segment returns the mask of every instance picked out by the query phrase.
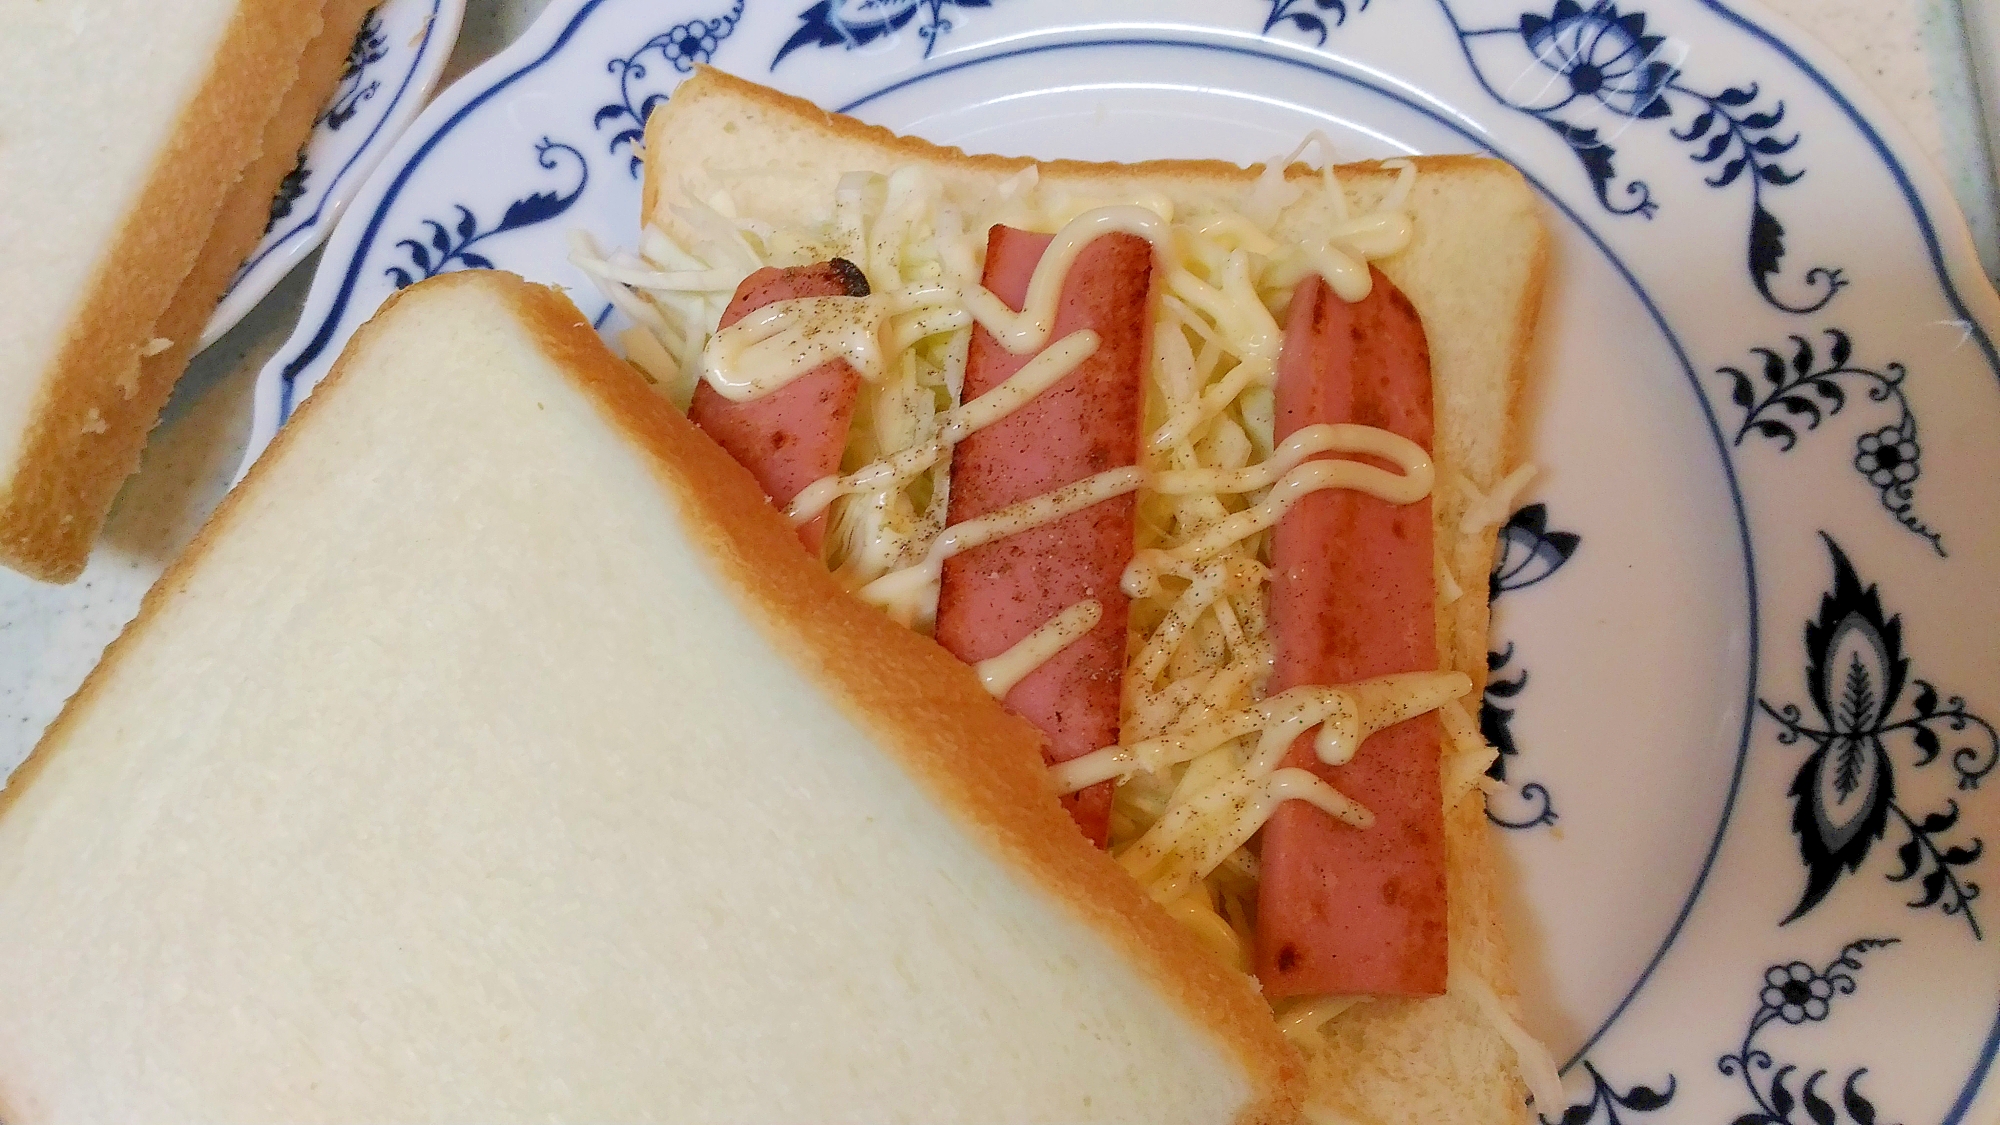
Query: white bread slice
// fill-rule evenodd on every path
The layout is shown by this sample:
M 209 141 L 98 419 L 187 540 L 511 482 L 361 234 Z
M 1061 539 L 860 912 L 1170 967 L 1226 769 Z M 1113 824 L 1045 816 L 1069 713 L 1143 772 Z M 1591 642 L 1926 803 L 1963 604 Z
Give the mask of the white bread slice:
M 0 563 L 44 580 L 67 581 L 79 573 L 119 486 L 136 466 L 145 439 L 183 365 L 156 365 L 142 374 L 141 356 L 204 245 L 224 200 L 251 161 L 284 93 L 297 81 L 301 50 L 321 30 L 324 0 L 73 0 L 67 3 L 10 3 L 0 9 L 0 266 L 0 502 Z
M 469 271 L 406 289 L 354 337 L 332 373 L 156 588 L 0 800 L 0 1118 L 11 1124 L 148 1121 L 1283 1121 L 1294 1115 L 1301 1071 L 1244 979 L 1220 969 L 1069 826 L 1043 775 L 1035 733 L 988 698 L 968 668 L 849 597 L 805 555 L 749 477 L 604 348 L 573 305 L 509 275 Z
M 1473 680 L 1475 700 L 1485 684 L 1488 618 L 1487 579 L 1498 529 L 1489 525 L 1461 535 L 1466 509 L 1501 482 L 1519 461 L 1521 387 L 1549 254 L 1534 196 L 1516 170 L 1496 160 L 1427 155 L 1413 160 L 1419 172 L 1408 204 L 1416 232 L 1409 248 L 1376 263 L 1414 303 L 1427 329 L 1434 374 L 1438 479 L 1433 506 L 1439 562 L 1450 570 L 1461 595 L 1438 608 L 1439 651 Z M 710 68 L 700 68 L 650 117 L 642 216 L 685 241 L 696 236 L 676 215 L 676 205 L 725 185 L 739 214 L 795 228 L 825 218 L 841 174 L 921 164 L 945 185 L 946 195 L 975 215 L 1000 182 L 1036 162 L 1042 187 L 1098 199 L 1162 193 L 1179 208 L 1240 200 L 1263 171 L 1218 161 L 1155 161 L 1128 165 L 976 155 L 895 134 Z M 1500 919 L 1494 843 L 1477 788 L 1446 812 L 1454 989 L 1437 1000 L 1373 1002 L 1353 1008 L 1329 1026 L 1327 1047 L 1308 1052 L 1314 1105 L 1343 1120 L 1369 1125 L 1424 1121 L 1447 1125 L 1518 1125 L 1525 1093 L 1514 1056 L 1468 989 L 1491 989 L 1512 1010 L 1516 996 Z M 1337 169 L 1352 209 L 1370 208 L 1391 188 L 1397 173 L 1370 162 Z M 1281 240 L 1305 238 L 1333 221 L 1316 192 L 1284 213 L 1274 234 Z M 1318 177 L 1318 171 L 1295 164 L 1292 178 Z

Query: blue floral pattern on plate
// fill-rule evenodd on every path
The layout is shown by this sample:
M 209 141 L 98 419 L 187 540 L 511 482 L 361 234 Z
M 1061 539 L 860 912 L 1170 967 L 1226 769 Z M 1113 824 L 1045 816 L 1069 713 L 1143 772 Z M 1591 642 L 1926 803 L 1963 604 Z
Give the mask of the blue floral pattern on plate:
M 223 335 L 326 237 L 377 161 L 385 156 L 405 126 L 414 118 L 442 72 L 455 42 L 465 0 L 384 0 L 367 14 L 352 44 L 336 89 L 316 120 L 314 130 L 273 200 L 263 237 L 232 279 L 202 335 L 203 348 Z
M 331 131 L 338 131 L 355 118 L 365 102 L 373 98 L 381 89 L 380 66 L 390 53 L 380 7 L 367 13 L 351 47 L 334 95 L 316 121 Z
M 1486 775 L 1494 781 L 1512 787 L 1503 807 L 1498 806 L 1499 794 L 1489 794 L 1486 815 L 1496 826 L 1519 830 L 1554 824 L 1558 818 L 1548 786 L 1539 781 L 1518 782 L 1508 777 L 1510 767 L 1517 771 L 1521 754 L 1512 730 L 1513 702 L 1527 687 L 1529 672 L 1511 667 L 1517 645 L 1509 641 L 1503 649 L 1487 653 L 1488 678 L 1480 706 L 1479 723 L 1483 737 L 1498 752 Z M 1489 579 L 1489 602 L 1496 602 L 1505 592 L 1529 588 L 1549 578 L 1573 556 L 1583 540 L 1579 534 L 1549 530 L 1546 504 L 1537 503 L 1518 509 L 1500 530 L 1494 563 Z
M 1868 1070 L 1865 1066 L 1852 1068 L 1836 1090 L 1819 1091 L 1829 1072 L 1822 1067 L 1805 1073 L 1797 1063 L 1781 1062 L 1758 1040 L 1769 1029 L 1827 1021 L 1838 998 L 1855 993 L 1864 954 L 1898 944 L 1896 938 L 1865 938 L 1846 944 L 1830 963 L 1818 968 L 1799 960 L 1769 966 L 1762 975 L 1757 1007 L 1748 1021 L 1740 1047 L 1717 1060 L 1717 1068 L 1723 1076 L 1740 1078 L 1755 1108 L 1738 1114 L 1730 1125 L 1807 1125 L 1794 1115 L 1802 1109 L 1812 1125 L 1834 1125 L 1841 1116 L 1829 1098 L 1836 1095 L 1850 1125 L 1877 1125 L 1877 1106 L 1859 1088 Z M 1594 1125 L 1601 1116 L 1605 1125 L 1625 1125 L 1620 1111 L 1647 1114 L 1666 1108 L 1679 1088 L 1679 1078 L 1669 1073 L 1661 1086 L 1635 1085 L 1621 1092 L 1587 1059 L 1581 1066 L 1593 1085 L 1589 1097 L 1568 1107 L 1559 1117 L 1540 1115 L 1545 1125 Z
M 1873 368 L 1852 363 L 1852 343 L 1847 333 L 1831 328 L 1824 331 L 1826 351 L 1822 360 L 1808 338 L 1791 335 L 1788 355 L 1762 345 L 1751 350 L 1760 359 L 1754 366 L 1764 381 L 1763 394 L 1752 376 L 1736 366 L 1721 366 L 1717 373 L 1731 378 L 1731 400 L 1745 412 L 1733 440 L 1740 446 L 1752 433 L 1775 443 L 1782 453 L 1795 448 L 1802 428 L 1810 432 L 1848 405 L 1852 387 L 1863 389 L 1868 399 L 1877 403 L 1893 402 L 1898 411 L 1892 424 L 1865 430 L 1856 440 L 1853 467 L 1877 492 L 1882 505 L 1901 525 L 1930 544 L 1940 557 L 1946 554 L 1942 536 L 1914 515 L 1914 487 L 1921 472 L 1917 420 L 1903 384 L 1909 373 L 1903 364 L 1892 360 Z
M 676 25 L 650 39 L 628 55 L 610 60 L 606 69 L 619 78 L 618 101 L 599 108 L 592 122 L 598 128 L 615 127 L 609 146 L 614 154 L 622 149 L 628 154 L 630 175 L 639 177 L 643 164 L 638 151 L 647 117 L 654 107 L 665 100 L 672 85 L 699 65 L 711 62 L 722 41 L 732 33 L 744 10 L 743 0 L 738 0 L 727 12 L 708 18 L 698 17 Z M 641 85 L 654 76 L 645 60 L 650 53 L 672 68 L 648 88 Z
M 1445 0 L 1437 1 L 1485 93 L 1501 104 L 1531 116 L 1555 132 L 1572 150 L 1592 184 L 1599 204 L 1612 214 L 1652 218 L 1660 207 L 1648 182 L 1621 177 L 1616 166 L 1617 151 L 1600 125 L 1586 123 L 1576 110 L 1595 107 L 1618 119 L 1618 128 L 1649 119 L 1667 122 L 1674 140 L 1698 146 L 1690 160 L 1714 169 L 1702 182 L 1714 190 L 1745 183 L 1750 200 L 1746 260 L 1750 275 L 1763 300 L 1790 313 L 1808 313 L 1824 308 L 1848 282 L 1840 269 L 1814 266 L 1801 279 L 1802 296 L 1786 297 L 1773 289 L 1785 252 L 1786 228 L 1766 204 L 1766 192 L 1797 182 L 1806 172 L 1781 160 L 1797 146 L 1800 137 L 1784 133 L 1785 104 L 1762 98 L 1757 82 L 1731 85 L 1711 95 L 1689 84 L 1677 63 L 1667 62 L 1669 38 L 1647 32 L 1647 15 L 1637 11 L 1621 13 L 1611 0 L 1597 0 L 1588 9 L 1571 0 L 1558 0 L 1548 13 L 1522 12 L 1514 25 L 1464 27 Z M 1329 32 L 1319 15 L 1299 11 L 1297 0 L 1271 0 L 1265 33 L 1284 25 L 1313 34 L 1323 46 Z M 1533 62 L 1524 69 L 1514 56 L 1524 52 Z M 1335 5 L 1336 27 L 1344 21 L 1345 9 Z M 1542 81 L 1524 80 L 1540 71 Z
M 1801 1109 L 1814 1125 L 1827 1125 L 1840 1119 L 1838 1111 L 1818 1087 L 1830 1072 L 1822 1067 L 1804 1073 L 1798 1064 L 1781 1062 L 1757 1040 L 1769 1029 L 1828 1020 L 1838 999 L 1856 993 L 1863 954 L 1899 944 L 1896 938 L 1866 938 L 1849 943 L 1826 965 L 1818 969 L 1800 960 L 1767 968 L 1757 1008 L 1735 1053 L 1722 1055 L 1717 1064 L 1722 1075 L 1740 1077 L 1756 1108 L 1737 1117 L 1732 1125 L 1805 1125 L 1796 1115 Z M 1876 1125 L 1877 1111 L 1874 1103 L 1859 1090 L 1869 1068 L 1853 1067 L 1838 1087 L 1839 1103 L 1851 1125 Z
M 1558 1116 L 1540 1115 L 1540 1119 L 1548 1125 L 1592 1125 L 1602 1118 L 1602 1125 L 1625 1125 L 1634 1119 L 1632 1115 L 1652 1113 L 1670 1105 L 1678 1088 L 1678 1080 L 1669 1074 L 1663 1085 L 1636 1084 L 1621 1090 L 1615 1086 L 1587 1059 L 1579 1066 L 1592 1085 L 1588 1097 L 1571 1105 Z
M 821 0 L 799 14 L 799 27 L 779 49 L 769 65 L 773 71 L 790 54 L 806 46 L 855 48 L 871 44 L 913 24 L 928 58 L 941 37 L 953 30 L 952 12 L 990 6 L 993 0 Z
M 488 239 L 559 217 L 575 203 L 589 183 L 588 163 L 576 148 L 544 137 L 534 147 L 537 166 L 562 176 L 566 173 L 575 179 L 570 184 L 534 191 L 510 202 L 494 224 L 483 228 L 474 212 L 462 204 L 455 206 L 456 217 L 447 222 L 434 219 L 423 219 L 424 235 L 396 240 L 395 245 L 407 254 L 408 264 L 385 267 L 398 290 L 420 280 L 454 269 L 495 269 L 493 261 L 473 248 Z
M 1829 536 L 1835 583 L 1805 631 L 1807 687 L 1818 720 L 1807 720 L 1797 704 L 1759 704 L 1780 727 L 1778 742 L 1813 746 L 1787 790 L 1793 801 L 1792 824 L 1808 874 L 1805 890 L 1784 922 L 1793 922 L 1818 906 L 1844 875 L 1855 873 L 1893 824 L 1907 837 L 1897 850 L 1897 868 L 1886 876 L 1890 882 L 1918 881 L 1919 896 L 1907 905 L 1962 917 L 1976 940 L 1983 935 L 1972 905 L 1981 890 L 1965 873 L 1984 853 L 1981 839 L 1946 840 L 1961 820 L 1959 801 L 1948 798 L 1942 808 L 1915 816 L 1905 808 L 1912 778 L 1905 774 L 1901 797 L 1891 743 L 1908 739 L 1913 770 L 1939 762 L 1948 738 L 1957 743 L 1948 758 L 1959 791 L 1972 791 L 2000 762 L 2000 733 L 1956 695 L 1944 700 L 1930 682 L 1911 678 L 1900 616 L 1885 616 L 1878 586 L 1864 586 L 1847 557 Z
M 1270 10 L 1261 29 L 1266 35 L 1282 27 L 1295 32 L 1316 37 L 1314 46 L 1324 47 L 1331 30 L 1344 24 L 1348 15 L 1348 8 L 1344 0 L 1270 0 Z M 1356 11 L 1366 11 L 1367 0 L 1359 0 Z

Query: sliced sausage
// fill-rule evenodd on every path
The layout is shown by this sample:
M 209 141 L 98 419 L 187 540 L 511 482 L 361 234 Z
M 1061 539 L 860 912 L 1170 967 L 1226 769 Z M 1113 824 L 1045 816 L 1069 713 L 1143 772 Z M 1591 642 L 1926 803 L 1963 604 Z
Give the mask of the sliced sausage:
M 1415 997 L 1441 995 L 1447 976 L 1446 861 L 1440 774 L 1441 728 L 1432 712 L 1369 737 L 1349 764 L 1330 768 L 1318 762 L 1308 734 L 1291 747 L 1285 764 L 1308 767 L 1374 813 L 1373 827 L 1355 830 L 1296 800 L 1280 806 L 1263 831 L 1255 964 L 1267 998 L 1330 994 Z M 1273 531 L 1270 617 L 1275 661 L 1269 695 L 1303 684 L 1335 685 L 1384 674 L 1438 668 L 1431 501 L 1397 505 L 1348 489 L 1311 494 L 1287 513 Z M 1371 296 L 1350 306 L 1315 275 L 1302 282 L 1290 306 L 1276 389 L 1277 439 L 1315 423 L 1357 423 L 1385 428 L 1431 449 L 1434 423 L 1429 352 L 1418 313 L 1387 278 L 1375 271 Z
M 754 476 L 775 505 L 783 509 L 811 482 L 839 471 L 859 393 L 860 378 L 846 361 L 837 359 L 821 365 L 772 392 L 744 402 L 731 401 L 705 382 L 697 384 L 688 416 Z M 820 296 L 868 296 L 869 286 L 861 269 L 839 258 L 809 266 L 760 269 L 741 282 L 718 325 L 726 328 L 756 310 L 775 301 Z M 829 519 L 824 512 L 798 527 L 798 535 L 809 553 L 820 556 Z
M 1005 704 L 1045 732 L 1048 761 L 1064 761 L 1118 741 L 1128 604 L 1119 580 L 1134 551 L 1136 498 L 1128 494 L 955 556 L 943 568 L 935 636 L 944 647 L 969 663 L 1002 654 L 1063 609 L 1085 599 L 1097 599 L 1104 612 L 1097 627 L 1021 680 L 1005 697 Z M 1063 285 L 1051 341 L 1086 327 L 1099 333 L 1100 345 L 1076 370 L 1007 417 L 965 439 L 953 451 L 949 522 L 961 522 L 1138 460 L 1154 255 L 1150 243 L 1131 234 L 1100 235 L 1081 252 Z M 995 225 L 990 232 L 983 284 L 1016 309 L 1051 237 Z M 971 343 L 963 393 L 968 401 L 1000 384 L 1032 358 L 1011 354 L 980 328 Z M 1107 781 L 1064 799 L 1085 834 L 1102 847 L 1107 841 L 1111 786 Z

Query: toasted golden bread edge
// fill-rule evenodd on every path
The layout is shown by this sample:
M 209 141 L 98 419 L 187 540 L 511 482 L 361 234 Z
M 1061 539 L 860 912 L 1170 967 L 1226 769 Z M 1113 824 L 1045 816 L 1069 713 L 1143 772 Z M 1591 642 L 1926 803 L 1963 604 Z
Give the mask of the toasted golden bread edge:
M 142 373 L 141 352 L 199 257 L 226 197 L 254 157 L 283 96 L 294 85 L 305 46 L 322 30 L 325 4 L 318 0 L 246 0 L 231 20 L 207 75 L 183 111 L 111 245 L 104 249 L 91 284 L 42 383 L 15 466 L 0 467 L 0 563 L 42 581 L 68 582 L 81 573 L 118 490 L 136 467 L 146 439 L 184 365 L 156 365 Z

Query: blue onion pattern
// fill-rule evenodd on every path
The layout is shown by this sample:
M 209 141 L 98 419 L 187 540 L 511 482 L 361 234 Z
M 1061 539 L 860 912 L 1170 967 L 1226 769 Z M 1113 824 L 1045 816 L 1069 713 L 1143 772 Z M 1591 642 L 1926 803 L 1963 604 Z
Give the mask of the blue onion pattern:
M 644 166 L 638 151 L 647 118 L 657 105 L 667 100 L 671 87 L 698 65 L 712 62 L 721 43 L 735 30 L 744 12 L 744 0 L 737 0 L 729 10 L 713 17 L 688 20 L 652 37 L 629 55 L 609 60 L 605 68 L 618 78 L 618 101 L 598 108 L 592 123 L 599 131 L 610 125 L 617 127 L 608 145 L 613 155 L 623 149 L 629 158 L 628 172 L 636 179 Z M 645 60 L 650 53 L 671 68 L 651 91 L 640 85 L 653 75 Z
M 1344 0 L 1272 0 L 1270 12 L 1264 23 L 1263 32 L 1268 35 L 1281 26 L 1316 37 L 1315 46 L 1324 46 L 1331 30 L 1344 24 L 1349 11 Z M 1365 11 L 1369 0 L 1359 0 L 1356 11 Z
M 493 238 L 553 219 L 568 210 L 581 195 L 588 182 L 588 164 L 574 147 L 544 137 L 535 146 L 537 165 L 558 174 L 569 169 L 576 181 L 568 187 L 534 192 L 513 201 L 494 225 L 482 228 L 475 212 L 464 204 L 455 205 L 456 219 L 449 223 L 433 219 L 423 220 L 424 234 L 400 239 L 395 244 L 409 259 L 408 268 L 393 265 L 384 271 L 398 289 L 454 268 L 492 269 L 496 266 L 483 249 L 473 249 Z
M 1822 1021 L 1829 1015 L 1832 986 L 1827 976 L 1801 961 L 1794 961 L 1787 965 L 1774 965 L 1767 970 L 1761 1000 L 1764 1008 L 1776 1013 L 1778 1017 L 1791 1024 Z
M 1593 1125 L 1601 1120 L 1601 1125 L 1626 1125 L 1624 1114 L 1643 1114 L 1658 1111 L 1670 1103 L 1679 1089 L 1674 1075 L 1668 1074 L 1663 1087 L 1635 1085 L 1621 1091 L 1608 1080 L 1590 1060 L 1584 1060 L 1580 1065 L 1593 1084 L 1587 1099 L 1570 1105 L 1558 1117 L 1539 1112 L 1539 1119 L 1547 1125 Z
M 1740 1078 L 1755 1107 L 1737 1117 L 1731 1125 L 1838 1125 L 1843 1117 L 1853 1125 L 1877 1125 L 1878 1109 L 1859 1089 L 1868 1067 L 1854 1068 L 1837 1087 L 1820 1088 L 1831 1072 L 1823 1068 L 1808 1070 L 1794 1063 L 1783 1063 L 1757 1041 L 1769 1028 L 1823 1022 L 1830 1017 L 1839 998 L 1856 992 L 1863 954 L 1898 944 L 1896 938 L 1866 938 L 1847 944 L 1835 958 L 1820 969 L 1801 961 L 1771 966 L 1765 972 L 1758 1005 L 1737 1051 L 1720 1057 L 1717 1064 L 1722 1075 Z
M 367 12 L 352 44 L 334 95 L 317 119 L 316 124 L 324 124 L 329 130 L 339 130 L 358 113 L 361 104 L 374 96 L 380 88 L 380 81 L 368 76 L 369 67 L 387 57 L 388 48 L 378 7 Z
M 1676 71 L 1658 59 L 1663 37 L 1646 35 L 1644 15 L 1620 16 L 1612 4 L 1585 10 L 1574 3 L 1559 3 L 1549 17 L 1524 12 L 1519 32 L 1538 62 L 1561 77 L 1569 88 L 1569 97 L 1592 97 L 1616 114 L 1634 118 L 1666 116 L 1667 110 L 1661 95 Z
M 1835 581 L 1804 631 L 1807 660 L 1807 692 L 1816 717 L 1808 718 L 1797 704 L 1776 705 L 1760 697 L 1758 707 L 1779 725 L 1778 743 L 1813 748 L 1798 767 L 1788 793 L 1792 801 L 1791 825 L 1807 875 L 1804 888 L 1785 925 L 1816 909 L 1845 877 L 1858 872 L 1876 845 L 1895 833 L 1901 837 L 1887 881 L 1916 884 L 1916 896 L 1906 905 L 1962 918 L 1975 941 L 1984 937 L 1973 907 L 1981 889 L 1966 873 L 1984 854 L 1980 837 L 1946 838 L 1960 827 L 1960 803 L 1949 798 L 1926 814 L 1909 812 L 1917 773 L 1943 757 L 1947 739 L 1959 743 L 1948 756 L 1958 791 L 1973 791 L 2000 761 L 2000 731 L 1970 710 L 1964 697 L 1943 698 L 1932 684 L 1910 676 L 1910 658 L 1904 653 L 1901 617 L 1885 613 L 1878 586 L 1864 585 L 1846 555 L 1830 537 L 1823 536 L 1832 558 Z M 1908 754 L 1909 772 L 1898 772 L 1897 752 Z
M 1878 1109 L 1859 1087 L 1869 1068 L 1855 1068 L 1836 1086 L 1821 1090 L 1831 1071 L 1782 1061 L 1760 1041 L 1771 1029 L 1825 1022 L 1833 1016 L 1838 999 L 1856 992 L 1865 954 L 1899 944 L 1897 938 L 1864 938 L 1845 945 L 1837 956 L 1820 968 L 1801 960 L 1770 965 L 1758 980 L 1757 1003 L 1737 1050 L 1718 1057 L 1717 1068 L 1723 1076 L 1740 1079 L 1753 1107 L 1735 1117 L 1729 1125 L 1844 1125 L 1877 1125 Z M 1673 1074 L 1666 1075 L 1665 1086 L 1636 1086 L 1621 1094 L 1587 1058 L 1581 1065 L 1593 1083 L 1590 1097 L 1569 1106 L 1559 1118 L 1541 1114 L 1542 1125 L 1615 1125 L 1625 1125 L 1619 1112 L 1653 1112 L 1669 1103 L 1680 1085 Z
M 1840 413 L 1850 402 L 1854 385 L 1863 387 L 1869 402 L 1895 405 L 1894 422 L 1865 432 L 1857 439 L 1853 467 L 1876 491 L 1881 505 L 1908 531 L 1925 540 L 1940 557 L 1947 555 L 1942 536 L 1916 516 L 1914 488 L 1923 470 L 1917 420 L 1903 386 L 1908 374 L 1904 364 L 1892 361 L 1875 368 L 1854 364 L 1851 338 L 1839 329 L 1825 329 L 1826 349 L 1822 355 L 1806 337 L 1791 335 L 1789 349 L 1753 348 L 1755 362 L 1744 368 L 1723 365 L 1716 373 L 1731 380 L 1731 399 L 1745 414 L 1733 440 L 1739 448 L 1753 434 L 1776 444 L 1782 453 L 1792 450 L 1803 434 L 1817 430 L 1823 421 Z
M 310 176 L 306 149 L 302 147 L 297 156 L 294 166 L 283 178 L 269 206 L 267 221 L 262 234 L 268 235 L 277 223 L 290 215 L 298 199 L 304 195 Z
M 929 58 L 941 38 L 955 28 L 951 13 L 990 6 L 993 0 L 821 0 L 799 14 L 800 26 L 774 56 L 770 68 L 774 70 L 787 56 L 805 47 L 842 47 L 849 50 L 870 44 L 914 23 L 916 32 L 924 44 L 923 57 Z
M 1520 751 L 1510 726 L 1515 712 L 1512 702 L 1526 689 L 1530 674 L 1522 668 L 1504 676 L 1515 656 L 1515 645 L 1509 642 L 1505 649 L 1487 653 L 1488 676 L 1478 715 L 1482 736 L 1497 751 L 1486 775 L 1500 783 L 1514 786 L 1503 802 L 1499 793 L 1489 795 L 1486 814 L 1492 823 L 1508 829 L 1529 829 L 1553 824 L 1558 819 L 1550 790 L 1538 780 L 1517 784 L 1509 778 L 1510 767 L 1517 766 Z M 1489 600 L 1497 600 L 1502 594 L 1532 586 L 1550 577 L 1570 559 L 1582 542 L 1576 533 L 1549 530 L 1546 505 L 1537 503 L 1518 509 L 1499 532 L 1494 564 L 1489 576 Z
M 1613 214 L 1653 218 L 1660 206 L 1647 182 L 1621 175 L 1613 136 L 1631 122 L 1658 121 L 1675 141 L 1690 145 L 1689 160 L 1708 169 L 1702 180 L 1711 189 L 1737 188 L 1749 196 L 1744 261 L 1753 288 L 1773 307 L 1800 315 L 1823 308 L 1849 283 L 1842 270 L 1814 265 L 1780 290 L 1788 231 L 1767 201 L 1769 193 L 1798 181 L 1806 173 L 1789 157 L 1800 137 L 1785 130 L 1785 104 L 1766 100 L 1756 82 L 1729 86 L 1713 94 L 1689 83 L 1680 67 L 1680 48 L 1666 36 L 1651 32 L 1644 12 L 1622 10 L 1611 0 L 1596 0 L 1587 7 L 1574 0 L 1557 0 L 1547 12 L 1522 12 L 1514 23 L 1472 28 L 1461 23 L 1448 0 L 1435 0 L 1448 21 L 1475 76 L 1487 96 L 1546 125 L 1568 146 L 1584 172 L 1601 207 Z M 1325 45 L 1331 27 L 1341 27 L 1349 13 L 1342 0 L 1310 0 L 1321 12 L 1305 10 L 1305 0 L 1266 0 L 1265 35 L 1281 31 L 1312 36 L 1315 47 Z M 1610 136 L 1593 119 L 1606 115 L 1618 120 Z

